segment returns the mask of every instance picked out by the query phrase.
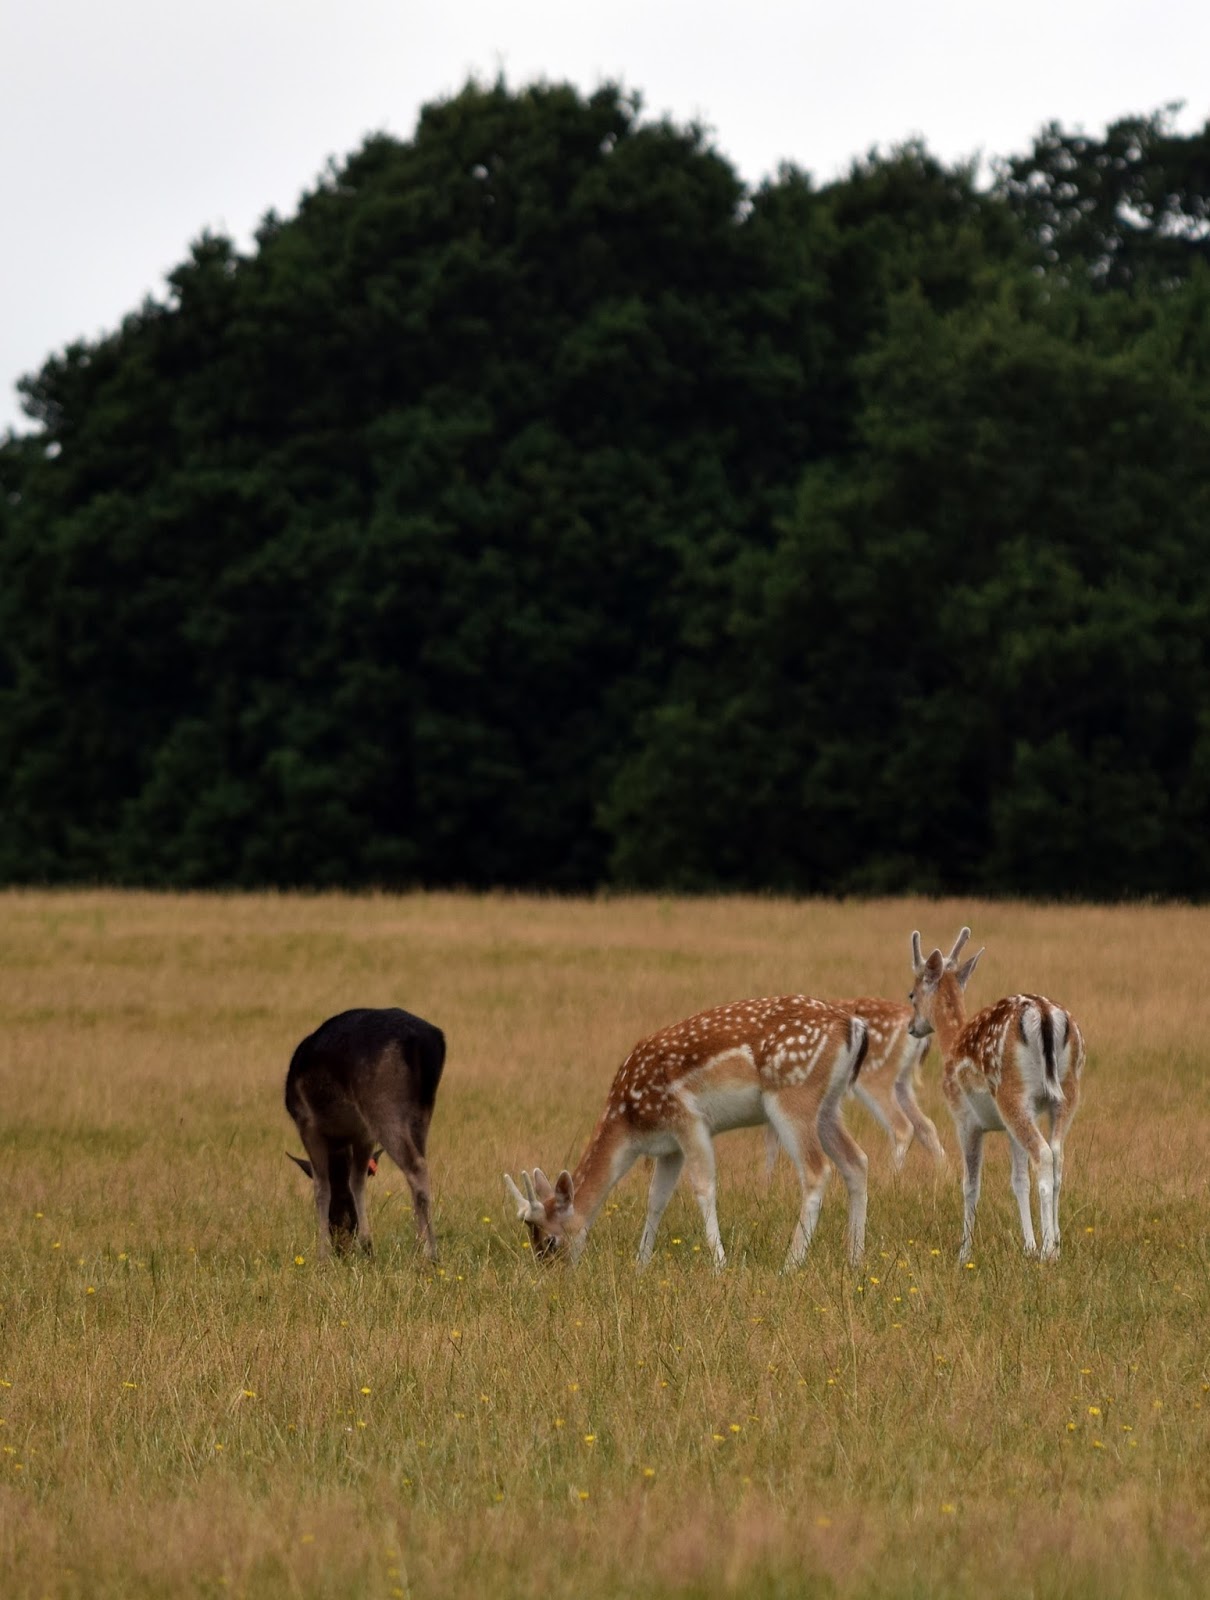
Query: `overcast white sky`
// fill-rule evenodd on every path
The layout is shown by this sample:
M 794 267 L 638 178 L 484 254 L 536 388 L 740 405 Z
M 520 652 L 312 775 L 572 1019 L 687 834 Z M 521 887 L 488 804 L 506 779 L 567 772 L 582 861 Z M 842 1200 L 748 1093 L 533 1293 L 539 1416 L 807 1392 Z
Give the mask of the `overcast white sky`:
M 288 213 L 330 156 L 343 157 L 372 129 L 410 136 L 421 104 L 456 91 L 471 73 L 519 85 L 540 76 L 590 89 L 610 78 L 642 93 L 648 112 L 707 123 L 721 152 L 753 183 L 788 158 L 826 182 L 857 155 L 919 134 L 942 159 L 1022 153 L 1047 120 L 1098 132 L 1115 117 L 1183 99 L 1180 127 L 1189 131 L 1210 117 L 1210 4 L 1179 0 L 846 0 L 824 5 L 777 0 L 617 0 L 588 7 L 573 0 L 87 0 L 0 0 L 0 427 L 23 423 L 13 384 L 68 342 L 110 329 L 162 283 L 203 228 L 227 231 L 244 247 L 265 210 Z

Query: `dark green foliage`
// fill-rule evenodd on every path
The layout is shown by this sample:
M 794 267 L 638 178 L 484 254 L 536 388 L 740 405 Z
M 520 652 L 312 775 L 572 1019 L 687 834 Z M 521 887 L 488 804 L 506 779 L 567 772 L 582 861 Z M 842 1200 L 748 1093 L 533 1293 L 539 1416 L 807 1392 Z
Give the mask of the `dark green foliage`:
M 290 220 L 267 218 L 250 257 L 209 236 L 171 276 L 168 303 L 146 305 L 109 338 L 55 356 L 24 388 L 36 432 L 0 445 L 0 879 L 178 884 L 508 884 L 578 889 L 605 882 L 841 890 L 949 889 L 1101 895 L 1210 892 L 1210 273 L 1197 264 L 1206 212 L 1205 136 L 1179 140 L 1161 117 L 1114 127 L 1102 146 L 1051 130 L 990 196 L 916 147 L 869 159 L 826 190 L 789 168 L 749 196 L 699 130 L 645 123 L 621 92 L 495 86 L 426 109 L 412 142 L 376 137 L 326 177 Z
M 1022 220 L 1043 261 L 1103 288 L 1149 290 L 1187 280 L 1197 263 L 1210 264 L 1210 122 L 1197 134 L 1185 138 L 1172 131 L 1176 105 L 1147 117 L 1126 117 L 1111 125 L 1102 140 L 1052 124 L 1037 138 L 1032 154 L 1003 163 L 998 188 Z
M 860 366 L 862 448 L 847 470 L 812 467 L 774 548 L 747 563 L 736 585 L 725 669 L 682 673 L 678 700 L 649 720 L 643 742 L 612 791 L 619 871 L 641 882 L 661 882 L 671 860 L 679 882 L 764 882 L 787 887 L 895 890 L 906 886 L 1099 896 L 1206 891 L 1206 709 L 1210 702 L 1210 420 L 1206 392 L 1166 359 L 1166 340 L 1110 357 L 1055 330 L 1064 313 L 1027 284 L 991 305 L 940 316 L 914 294 L 897 303 L 887 335 Z

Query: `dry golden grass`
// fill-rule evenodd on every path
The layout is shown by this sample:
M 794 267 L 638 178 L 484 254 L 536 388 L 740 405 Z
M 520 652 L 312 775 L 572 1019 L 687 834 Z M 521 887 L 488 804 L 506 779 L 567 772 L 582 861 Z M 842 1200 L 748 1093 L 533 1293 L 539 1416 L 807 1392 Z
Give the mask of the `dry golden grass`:
M 573 902 L 504 897 L 161 897 L 102 893 L 7 893 L 0 939 L 0 1590 L 11 1596 L 702 1595 L 1204 1595 L 1210 1522 L 1206 969 L 1210 912 L 1175 908 L 1109 910 L 897 901 L 859 904 L 631 899 Z M 989 950 L 972 984 L 971 1003 L 1036 988 L 1071 1006 L 1091 1043 L 1084 1102 L 1068 1146 L 1062 1262 L 1046 1268 L 1021 1257 L 1002 1141 L 989 1146 L 974 1270 L 956 1268 L 961 1209 L 956 1157 L 942 1179 L 917 1151 L 895 1176 L 880 1132 L 852 1105 L 847 1119 L 871 1157 L 869 1258 L 857 1275 L 842 1265 L 843 1190 L 834 1183 L 805 1269 L 778 1275 L 797 1207 L 788 1171 L 765 1194 L 757 1132 L 720 1140 L 720 1218 L 733 1265 L 714 1275 L 691 1200 L 675 1196 L 649 1273 L 632 1268 L 645 1200 L 637 1173 L 614 1194 L 578 1269 L 535 1267 L 502 1200 L 501 1170 L 572 1162 L 631 1043 L 657 1026 L 723 1000 L 775 991 L 907 993 L 907 934 L 947 943 L 965 919 Z M 387 1162 L 372 1186 L 376 1260 L 317 1267 L 310 1193 L 281 1151 L 296 1144 L 280 1096 L 290 1050 L 320 1019 L 351 1004 L 405 1004 L 446 1028 L 450 1055 L 430 1139 L 442 1267 L 419 1264 L 402 1179 Z M 921 1097 L 954 1152 L 933 1069 Z

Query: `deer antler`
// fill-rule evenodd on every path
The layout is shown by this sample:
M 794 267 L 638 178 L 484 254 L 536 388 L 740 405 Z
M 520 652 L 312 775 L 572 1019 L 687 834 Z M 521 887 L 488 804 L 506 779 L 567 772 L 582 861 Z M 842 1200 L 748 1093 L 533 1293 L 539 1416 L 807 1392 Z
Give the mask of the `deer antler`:
M 958 957 L 969 938 L 971 931 L 969 927 L 962 927 L 956 939 L 954 945 L 946 962 L 947 967 L 951 968 L 956 967 Z
M 527 1194 L 522 1194 L 509 1174 L 503 1174 L 506 1188 L 516 1205 L 518 1218 L 524 1222 L 541 1221 L 544 1217 L 544 1211 L 534 1194 L 528 1171 L 522 1171 L 522 1180 Z
M 913 968 L 917 974 L 922 970 L 924 964 L 922 954 L 920 933 L 914 930 L 911 937 L 911 947 Z

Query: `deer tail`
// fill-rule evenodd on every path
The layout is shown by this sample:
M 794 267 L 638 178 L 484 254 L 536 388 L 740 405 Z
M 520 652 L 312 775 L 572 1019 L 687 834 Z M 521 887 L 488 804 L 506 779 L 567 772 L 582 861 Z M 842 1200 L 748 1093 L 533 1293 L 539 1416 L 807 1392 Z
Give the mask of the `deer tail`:
M 853 1016 L 851 1020 L 850 1033 L 850 1045 L 854 1052 L 850 1073 L 849 1086 L 855 1085 L 868 1052 L 869 1044 L 868 1026 L 863 1018 Z
M 1029 1004 L 1022 1013 L 1020 1027 L 1022 1039 L 1027 1045 L 1037 1049 L 1041 1059 L 1042 1071 L 1042 1087 L 1047 1097 L 1054 1101 L 1061 1101 L 1063 1097 L 1058 1070 L 1058 1058 L 1067 1041 L 1067 1015 L 1058 1008 L 1044 1002 Z

